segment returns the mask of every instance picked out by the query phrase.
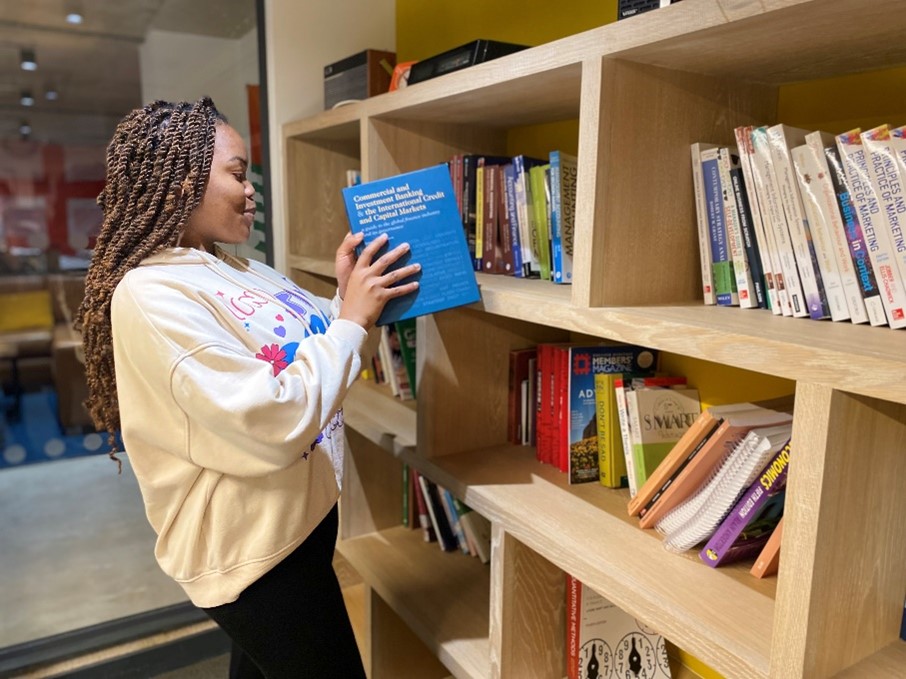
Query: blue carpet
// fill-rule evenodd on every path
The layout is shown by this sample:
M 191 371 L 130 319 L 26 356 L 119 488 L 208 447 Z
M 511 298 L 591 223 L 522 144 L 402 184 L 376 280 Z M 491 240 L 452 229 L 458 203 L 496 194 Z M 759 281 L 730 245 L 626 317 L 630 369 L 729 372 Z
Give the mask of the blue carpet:
M 105 454 L 107 450 L 106 435 L 92 432 L 86 434 L 66 435 L 61 428 L 56 416 L 56 392 L 52 389 L 46 388 L 40 391 L 23 394 L 21 418 L 15 422 L 7 422 L 0 413 L 0 469 L 24 466 L 30 464 L 97 454 Z

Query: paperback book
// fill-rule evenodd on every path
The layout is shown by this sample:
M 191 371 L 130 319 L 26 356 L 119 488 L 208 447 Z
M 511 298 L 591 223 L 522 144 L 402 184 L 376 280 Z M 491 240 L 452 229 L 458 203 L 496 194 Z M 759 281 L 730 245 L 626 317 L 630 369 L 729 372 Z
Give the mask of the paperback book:
M 391 249 L 404 242 L 410 243 L 410 251 L 389 267 L 388 271 L 396 270 L 411 261 L 421 264 L 421 270 L 414 278 L 420 282 L 416 292 L 388 301 L 378 320 L 380 326 L 476 302 L 480 299 L 472 261 L 462 228 L 460 211 L 455 198 L 449 170 L 445 164 L 435 166 L 342 189 L 347 215 L 353 232 L 362 232 L 366 235 L 359 251 L 384 232 L 389 238 L 387 248 Z

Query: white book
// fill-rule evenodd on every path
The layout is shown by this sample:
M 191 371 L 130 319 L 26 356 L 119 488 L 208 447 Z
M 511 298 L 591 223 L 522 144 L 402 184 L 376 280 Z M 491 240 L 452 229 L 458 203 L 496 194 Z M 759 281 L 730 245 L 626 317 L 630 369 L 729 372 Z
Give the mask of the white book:
M 829 239 L 851 321 L 856 324 L 867 323 L 869 319 L 850 249 L 838 202 L 824 149 L 835 146 L 834 135 L 820 131 L 814 131 L 806 135 L 806 144 L 810 151 L 817 169 L 814 174 L 811 194 L 814 198 L 817 228 L 824 228 Z
M 869 252 L 870 258 L 881 296 L 889 326 L 894 329 L 906 327 L 906 290 L 901 282 L 891 242 L 885 225 L 880 222 L 880 207 L 869 178 L 869 161 L 860 134 L 860 130 L 856 129 L 837 135 L 836 139 L 849 189 Z
M 716 305 L 716 299 L 711 259 L 709 227 L 704 193 L 701 162 L 701 151 L 715 147 L 717 145 L 699 142 L 691 145 L 691 155 L 694 196 L 697 221 L 701 268 L 702 286 L 704 305 Z
M 861 133 L 861 137 L 869 157 L 869 178 L 879 202 L 880 223 L 886 229 L 899 275 L 900 287 L 906 289 L 906 224 L 906 201 L 903 194 L 905 177 L 900 172 L 890 132 L 890 126 L 885 124 Z
M 768 237 L 763 221 L 761 204 L 764 199 L 761 195 L 765 189 L 759 187 L 758 179 L 753 171 L 752 162 L 753 149 L 751 139 L 752 126 L 743 126 L 735 128 L 735 133 L 740 160 L 740 165 L 746 186 L 749 203 L 749 208 L 765 281 L 765 289 L 771 311 L 776 315 L 782 315 L 780 304 L 774 282 L 774 275 L 775 265 L 771 253 L 773 249 L 773 239 Z
M 749 432 L 723 461 L 713 469 L 709 479 L 690 497 L 665 515 L 655 526 L 658 531 L 665 535 L 664 546 L 668 551 L 677 552 L 687 551 L 709 538 L 732 509 L 742 494 L 752 484 L 775 454 L 790 440 L 792 429 L 791 423 L 773 427 L 757 428 Z
M 818 320 L 830 317 L 826 296 L 818 267 L 809 225 L 804 212 L 801 196 L 795 174 L 790 153 L 791 148 L 804 144 L 804 139 L 809 130 L 778 124 L 768 128 L 767 133 L 782 204 L 799 273 L 802 290 L 810 318 Z
M 791 158 L 801 196 L 806 219 L 808 223 L 829 312 L 833 321 L 844 321 L 850 319 L 850 312 L 840 273 L 834 253 L 834 244 L 830 234 L 831 226 L 826 223 L 822 209 L 821 187 L 819 183 L 819 176 L 823 171 L 810 147 L 803 145 L 790 149 Z
M 755 153 L 753 160 L 753 168 L 759 177 L 764 190 L 765 201 L 763 207 L 768 208 L 762 213 L 765 220 L 765 229 L 770 231 L 773 238 L 774 250 L 780 269 L 775 271 L 775 285 L 779 292 L 783 315 L 798 317 L 808 317 L 808 311 L 804 302 L 796 261 L 782 205 L 768 140 L 767 127 L 757 127 L 752 129 L 752 140 Z
M 619 382 L 614 388 L 616 400 L 617 411 L 626 467 L 630 497 L 634 497 L 637 493 L 638 487 L 636 480 L 634 461 L 632 453 L 632 438 L 630 426 L 630 417 L 627 405 L 627 399 L 626 394 L 629 387 Z
M 758 308 L 758 301 L 756 295 L 749 265 L 747 261 L 741 225 L 739 219 L 739 208 L 733 188 L 731 172 L 739 167 L 739 156 L 726 147 L 720 147 L 718 151 L 718 166 L 720 174 L 727 238 L 731 260 L 733 261 L 733 271 L 737 288 L 738 300 L 740 308 Z

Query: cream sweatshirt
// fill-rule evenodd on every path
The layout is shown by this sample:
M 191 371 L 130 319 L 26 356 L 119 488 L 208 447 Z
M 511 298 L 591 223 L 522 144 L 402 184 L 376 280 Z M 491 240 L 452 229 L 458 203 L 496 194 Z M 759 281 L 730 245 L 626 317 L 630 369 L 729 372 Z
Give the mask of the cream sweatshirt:
M 291 553 L 323 519 L 339 497 L 344 456 L 342 400 L 359 373 L 366 331 L 354 322 L 338 319 L 339 297 L 331 302 L 305 293 L 270 267 L 217 252 L 217 256 L 189 248 L 175 248 L 146 259 L 119 282 L 112 299 L 113 344 L 123 444 L 140 486 L 148 518 L 157 535 L 155 554 L 162 569 L 180 584 L 197 607 L 211 607 L 234 601 L 245 588 Z

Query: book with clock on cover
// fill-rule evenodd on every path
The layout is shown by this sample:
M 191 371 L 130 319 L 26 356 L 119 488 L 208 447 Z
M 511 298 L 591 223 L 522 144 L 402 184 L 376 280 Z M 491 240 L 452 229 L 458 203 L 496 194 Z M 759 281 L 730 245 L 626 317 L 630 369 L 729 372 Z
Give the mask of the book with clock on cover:
M 365 237 L 358 251 L 385 232 L 390 239 L 382 252 L 407 241 L 411 251 L 389 266 L 388 272 L 404 266 L 411 260 L 422 266 L 414 278 L 420 282 L 416 292 L 389 300 L 376 323 L 380 326 L 480 301 L 480 297 L 472 261 L 463 231 L 460 212 L 455 198 L 449 170 L 444 163 L 434 166 L 341 189 L 352 233 L 363 232 Z
M 567 679 L 602 679 L 610 677 L 632 677 L 642 679 L 668 679 L 672 676 L 664 638 L 568 573 L 566 577 L 567 663 Z

